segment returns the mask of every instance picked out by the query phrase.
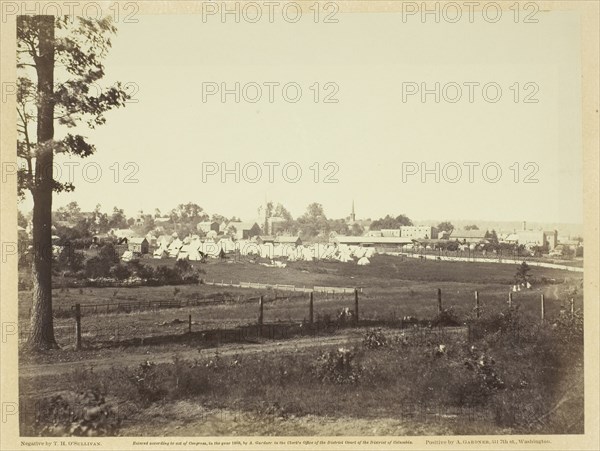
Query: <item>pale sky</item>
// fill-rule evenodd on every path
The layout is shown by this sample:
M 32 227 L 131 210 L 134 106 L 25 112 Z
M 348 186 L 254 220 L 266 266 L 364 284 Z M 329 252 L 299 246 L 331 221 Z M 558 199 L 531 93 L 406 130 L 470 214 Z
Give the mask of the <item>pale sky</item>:
M 98 164 L 103 174 L 95 184 L 83 180 L 81 169 L 74 169 L 76 192 L 54 196 L 54 209 L 74 200 L 86 211 L 99 203 L 109 212 L 116 204 L 132 217 L 139 210 L 152 214 L 157 207 L 166 212 L 180 203 L 195 202 L 211 213 L 254 219 L 257 207 L 266 199 L 284 204 L 297 218 L 310 202 L 322 202 L 328 217 L 347 217 L 354 199 L 359 219 L 404 213 L 413 218 L 478 218 L 484 220 L 521 220 L 582 223 L 582 167 L 579 21 L 575 13 L 538 13 L 539 24 L 515 24 L 510 18 L 494 24 L 484 22 L 447 24 L 402 22 L 399 14 L 338 13 L 339 24 L 314 24 L 309 18 L 292 25 L 280 20 L 273 23 L 203 23 L 200 16 L 138 16 L 138 24 L 121 23 L 106 65 L 107 79 L 136 84 L 135 102 L 107 115 L 107 124 L 92 131 L 78 130 L 96 145 L 98 154 L 77 162 Z M 264 88 L 258 103 L 234 102 L 231 94 L 223 104 L 218 94 L 202 101 L 202 82 L 258 84 Z M 237 184 L 231 174 L 223 184 L 219 173 L 202 180 L 203 163 L 225 163 L 232 169 L 237 161 L 241 166 L 254 163 L 264 169 L 257 184 L 243 178 Z M 453 97 L 452 82 L 462 87 L 462 98 L 457 103 L 435 102 L 431 94 L 423 104 L 417 94 L 402 102 L 403 83 L 424 83 L 432 89 L 437 81 Z M 464 168 L 456 184 L 429 175 L 423 184 L 419 174 L 402 179 L 403 163 L 425 164 L 432 170 L 437 162 Z M 315 103 L 310 85 L 320 83 L 322 96 L 332 91 L 322 89 L 326 82 L 336 83 L 338 103 Z M 284 101 L 280 87 L 289 82 L 299 83 L 303 93 L 297 104 Z M 503 89 L 497 104 L 483 100 L 481 85 L 495 82 Z M 497 183 L 484 180 L 481 167 L 488 162 L 501 167 L 502 175 Z M 297 164 L 303 172 L 297 184 L 285 180 L 281 167 L 287 163 Z M 128 161 L 137 164 L 136 183 L 124 183 Z M 265 82 L 278 82 L 273 103 L 269 103 Z M 536 87 L 538 103 L 524 103 L 522 98 Z M 335 184 L 322 182 L 331 168 L 337 168 Z M 469 103 L 466 82 L 475 82 L 474 103 Z M 536 183 L 522 183 L 525 176 L 537 167 Z M 478 163 L 471 184 L 466 162 Z M 276 163 L 273 183 L 269 182 L 268 162 Z M 519 83 L 520 102 L 514 102 L 514 82 Z M 520 168 L 517 183 L 511 166 L 516 162 Z M 318 183 L 314 179 L 315 161 L 320 168 Z M 116 184 L 114 162 L 121 169 Z M 448 178 L 456 177 L 456 172 L 449 166 Z M 285 176 L 295 177 L 293 167 Z M 68 176 L 64 165 L 62 181 Z

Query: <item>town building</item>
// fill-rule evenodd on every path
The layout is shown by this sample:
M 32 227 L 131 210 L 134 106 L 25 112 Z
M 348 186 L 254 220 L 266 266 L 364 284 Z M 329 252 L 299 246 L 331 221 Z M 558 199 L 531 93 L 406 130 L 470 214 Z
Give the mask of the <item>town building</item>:
M 293 244 L 297 246 L 298 246 L 302 245 L 302 241 L 300 237 L 296 236 L 279 236 L 275 237 L 275 244 Z
M 285 229 L 287 221 L 281 217 L 269 217 L 266 221 L 266 230 L 264 230 L 264 233 L 270 235 L 276 235 L 285 232 Z
M 218 222 L 214 221 L 202 221 L 204 222 L 199 222 L 197 225 L 197 231 L 206 234 L 211 231 L 211 230 L 216 232 L 218 234 L 220 229 L 220 225 Z
M 436 227 L 426 226 L 401 226 L 400 228 L 394 229 L 382 229 L 377 233 L 371 233 L 371 236 L 394 237 L 400 237 L 414 240 L 427 239 L 436 239 L 438 236 Z
M 261 234 L 261 230 L 259 226 L 256 222 L 231 221 L 227 224 L 227 228 L 223 231 L 227 234 L 230 234 L 235 240 L 249 239 L 253 237 Z
M 261 235 L 256 237 L 255 236 L 257 244 L 274 244 L 275 242 L 275 237 L 271 235 Z
M 518 239 L 518 243 L 527 246 L 547 246 L 549 250 L 553 249 L 557 246 L 558 242 L 558 233 L 556 230 L 550 231 L 536 230 L 538 231 L 530 230 L 525 230 L 517 232 Z
M 400 226 L 400 236 L 404 238 L 417 239 L 434 239 L 438 238 L 437 228 L 429 226 Z
M 149 244 L 148 240 L 144 237 L 134 237 L 129 239 L 128 244 L 128 250 L 136 254 L 144 255 L 149 253 Z

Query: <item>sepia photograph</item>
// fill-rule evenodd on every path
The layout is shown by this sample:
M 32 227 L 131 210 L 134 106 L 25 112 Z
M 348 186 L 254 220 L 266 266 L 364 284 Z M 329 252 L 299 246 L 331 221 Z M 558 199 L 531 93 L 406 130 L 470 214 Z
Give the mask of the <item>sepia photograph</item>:
M 2 449 L 598 449 L 598 73 L 598 2 L 300 1 L 236 1 L 1 2 L 2 253 Z

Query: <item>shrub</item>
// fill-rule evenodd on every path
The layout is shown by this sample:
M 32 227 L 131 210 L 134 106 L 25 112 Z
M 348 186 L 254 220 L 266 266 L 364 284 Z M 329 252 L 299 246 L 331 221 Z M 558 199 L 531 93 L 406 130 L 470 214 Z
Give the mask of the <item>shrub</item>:
M 360 368 L 354 361 L 356 357 L 356 352 L 343 347 L 333 351 L 327 351 L 320 354 L 314 367 L 314 373 L 319 380 L 326 382 L 337 384 L 353 384 L 358 383 L 360 375 Z
M 387 340 L 385 335 L 380 328 L 373 330 L 369 330 L 364 333 L 362 343 L 364 347 L 370 349 L 374 349 L 387 346 L 388 345 Z
M 119 255 L 115 248 L 113 244 L 107 243 L 101 247 L 99 251 L 98 255 L 101 259 L 105 260 L 110 264 L 114 264 L 119 263 Z
M 181 259 L 176 261 L 175 265 L 175 269 L 180 273 L 184 273 L 192 270 L 191 265 L 188 260 Z
M 95 256 L 86 261 L 85 268 L 85 273 L 88 278 L 93 278 L 106 277 L 109 275 L 111 266 L 112 263 L 108 260 L 99 256 Z
M 56 260 L 56 269 L 59 271 L 64 271 L 68 270 L 73 271 L 78 271 L 83 268 L 85 258 L 82 252 L 75 251 L 72 245 L 65 245 L 61 250 Z
M 155 278 L 159 284 L 164 285 L 174 285 L 182 283 L 182 279 L 176 268 L 172 268 L 165 266 L 158 266 L 155 270 Z
M 115 265 L 111 267 L 109 273 L 111 277 L 113 277 L 118 280 L 124 280 L 130 277 L 131 276 L 131 272 L 129 268 L 125 265 L 119 263 L 119 264 Z
M 24 421 L 25 429 L 22 435 L 43 436 L 114 436 L 118 431 L 122 420 L 112 407 L 105 402 L 104 396 L 95 390 L 87 390 L 79 393 L 69 392 L 43 399 L 35 404 L 33 411 L 34 415 L 33 422 Z
M 140 401 L 145 404 L 151 403 L 162 399 L 167 393 L 167 389 L 163 386 L 164 378 L 161 374 L 160 367 L 153 362 L 147 361 L 142 363 L 133 374 L 129 375 L 130 382 L 132 382 L 137 391 Z
M 470 356 L 465 362 L 465 368 L 474 373 L 482 388 L 491 391 L 505 388 L 505 385 L 502 379 L 498 374 L 495 368 L 495 360 L 489 356 L 483 353 L 479 354 L 473 351 Z
M 153 267 L 146 265 L 141 264 L 137 262 L 129 262 L 129 266 L 133 273 L 139 277 L 144 280 L 150 280 L 155 278 L 155 271 Z
M 190 362 L 174 356 L 172 371 L 174 382 L 174 389 L 171 396 L 176 397 L 185 397 L 197 395 L 206 392 L 209 386 L 209 380 L 203 367 L 195 362 Z
M 137 396 L 132 399 L 144 405 L 167 398 L 175 399 L 197 395 L 205 392 L 209 386 L 206 367 L 193 362 L 183 360 L 175 356 L 172 364 L 159 364 L 149 361 L 143 363 L 132 373 L 127 374 L 128 381 L 134 385 Z
M 514 278 L 516 284 L 524 284 L 528 282 L 530 278 L 530 273 L 531 269 L 528 264 L 524 261 L 517 268 Z
M 432 326 L 440 327 L 447 326 L 451 327 L 454 326 L 458 326 L 462 323 L 452 307 L 448 308 L 449 309 L 444 309 L 439 313 L 436 316 L 431 322 Z
M 485 337 L 489 340 L 499 336 L 509 335 L 513 341 L 519 341 L 521 337 L 521 333 L 523 329 L 522 316 L 517 306 L 473 321 L 470 326 L 471 339 L 477 340 Z

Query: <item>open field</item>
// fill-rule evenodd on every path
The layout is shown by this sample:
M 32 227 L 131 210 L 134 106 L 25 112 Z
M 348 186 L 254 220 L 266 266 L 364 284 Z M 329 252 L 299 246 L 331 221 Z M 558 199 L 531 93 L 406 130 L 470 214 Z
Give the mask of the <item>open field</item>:
M 461 310 L 463 306 L 471 309 L 474 290 L 479 290 L 483 301 L 487 298 L 492 306 L 499 295 L 504 302 L 513 283 L 516 265 L 433 261 L 422 261 L 378 254 L 369 266 L 358 266 L 352 263 L 326 262 L 292 262 L 285 268 L 266 267 L 249 261 L 224 261 L 211 260 L 206 264 L 196 263 L 192 265 L 205 271 L 200 277 L 206 281 L 227 282 L 257 282 L 275 284 L 290 284 L 299 287 L 324 286 L 362 288 L 361 299 L 394 302 L 394 308 L 406 310 L 402 315 L 425 316 L 418 314 L 420 310 L 427 312 L 436 307 L 434 302 L 429 303 L 425 300 L 435 300 L 436 288 L 444 290 L 444 303 Z M 65 308 L 77 302 L 81 304 L 124 301 L 173 300 L 175 287 L 163 286 L 158 287 L 54 289 L 54 308 Z M 564 282 L 580 283 L 583 275 L 554 269 L 532 268 L 531 272 L 533 289 L 513 294 L 516 299 L 522 299 L 525 307 L 530 299 L 539 298 L 539 294 L 544 293 L 549 301 L 560 301 Z M 225 289 L 201 284 L 178 286 L 178 297 L 200 299 L 234 299 L 261 295 L 274 296 L 273 292 L 232 288 Z M 21 312 L 27 312 L 31 302 L 29 292 L 20 292 L 19 297 Z M 151 260 L 144 260 L 144 264 L 161 265 L 173 265 L 176 260 Z M 378 306 L 378 301 L 369 304 Z
M 331 262 L 295 262 L 284 268 L 267 267 L 247 261 L 210 261 L 206 264 L 195 263 L 206 272 L 202 276 L 206 281 L 243 282 L 266 282 L 274 284 L 293 284 L 299 287 L 323 286 L 342 287 L 360 287 L 359 303 L 361 320 L 386 321 L 407 317 L 431 320 L 437 313 L 437 289 L 441 288 L 444 308 L 451 307 L 462 322 L 473 316 L 475 290 L 479 292 L 482 313 L 498 312 L 505 309 L 515 270 L 513 265 L 428 261 L 417 261 L 390 256 L 377 255 L 369 266 Z M 264 319 L 265 323 L 300 322 L 308 319 L 308 298 L 306 294 L 198 284 L 180 286 L 105 288 L 67 288 L 54 290 L 55 325 L 57 340 L 61 346 L 74 347 L 74 328 L 71 309 L 76 302 L 82 304 L 83 320 L 83 338 L 88 346 L 131 339 L 180 334 L 188 330 L 188 317 L 192 315 L 193 331 L 233 328 L 256 323 L 258 316 L 258 296 L 264 296 Z M 513 293 L 513 302 L 527 318 L 537 319 L 540 313 L 540 295 L 544 294 L 546 302 L 546 315 L 555 316 L 569 299 L 564 290 L 581 282 L 581 275 L 545 268 L 532 268 L 533 289 Z M 354 295 L 314 293 L 314 319 L 335 318 L 343 307 L 353 309 Z M 29 292 L 20 292 L 20 329 L 22 338 L 26 336 L 28 312 L 31 300 Z M 170 301 L 199 304 L 178 309 L 126 308 L 122 307 Z M 575 296 L 575 308 L 582 308 L 582 295 Z M 151 260 L 165 264 L 174 265 L 174 260 Z
M 42 402 L 65 391 L 93 390 L 119 411 L 119 428 L 123 433 L 176 435 L 243 434 L 352 434 L 357 427 L 364 434 L 528 433 L 559 430 L 566 433 L 579 430 L 582 400 L 582 344 L 570 336 L 556 336 L 553 328 L 574 287 L 580 288 L 574 296 L 577 318 L 582 307 L 582 274 L 544 268 L 531 268 L 532 289 L 513 293 L 513 305 L 518 307 L 518 314 L 506 310 L 516 268 L 512 265 L 414 260 L 377 254 L 369 266 L 335 262 L 292 262 L 285 268 L 267 267 L 248 260 L 196 263 L 205 281 L 252 282 L 301 286 L 359 287 L 359 324 L 340 324 L 337 317 L 342 308 L 354 309 L 354 295 L 314 293 L 315 329 L 304 329 L 309 314 L 307 293 L 206 285 L 116 288 L 56 288 L 54 294 L 56 336 L 62 350 L 33 355 L 21 352 L 21 393 L 28 393 L 23 402 Z M 340 348 L 352 350 L 361 383 L 340 384 L 322 378 L 322 365 L 335 373 L 335 354 Z M 488 386 L 490 369 L 463 372 L 473 345 L 500 362 L 494 370 L 502 379 L 502 388 Z M 200 303 L 179 308 L 144 308 L 127 311 L 93 311 L 91 304 L 130 304 L 175 300 Z M 437 317 L 437 288 L 441 289 L 444 310 L 450 307 L 459 327 L 438 329 L 425 324 Z M 134 383 L 139 371 L 157 371 L 157 380 L 188 380 L 185 390 L 175 385 L 141 388 Z M 68 312 L 75 303 L 82 304 L 82 350 L 74 351 L 74 321 Z M 388 344 L 375 351 L 365 344 L 366 330 L 382 326 Z M 21 291 L 19 299 L 21 332 L 26 332 L 30 295 Z M 257 329 L 258 297 L 264 296 L 264 329 Z M 474 318 L 474 290 L 478 290 L 481 303 L 481 320 Z M 407 316 L 426 321 L 413 330 L 402 321 Z M 540 324 L 540 298 L 545 295 L 547 324 Z M 482 399 L 465 400 L 469 393 L 476 393 L 483 380 Z M 431 357 L 440 344 L 444 344 L 443 359 Z M 156 413 L 163 411 L 176 412 L 166 420 Z M 174 264 L 174 260 L 153 260 L 150 264 Z M 157 390 L 155 399 L 144 399 L 149 390 Z M 34 390 L 44 379 L 44 390 Z M 29 429 L 30 416 L 21 423 Z M 558 406 L 548 418 L 543 415 Z M 332 357 L 332 366 L 323 361 Z

